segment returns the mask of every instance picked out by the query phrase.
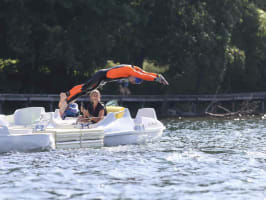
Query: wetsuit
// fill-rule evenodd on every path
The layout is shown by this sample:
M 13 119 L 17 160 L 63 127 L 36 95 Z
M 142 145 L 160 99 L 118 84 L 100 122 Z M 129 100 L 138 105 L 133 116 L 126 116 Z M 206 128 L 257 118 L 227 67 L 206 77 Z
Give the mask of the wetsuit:
M 159 74 L 146 72 L 140 68 L 136 66 L 123 64 L 123 65 L 116 66 L 108 69 L 103 69 L 99 71 L 90 79 L 86 82 L 86 83 L 75 86 L 70 90 L 66 92 L 67 96 L 67 103 L 68 103 L 85 94 L 89 91 L 91 91 L 104 84 L 107 82 L 114 81 L 132 76 L 133 76 L 140 79 L 148 81 L 155 81 Z

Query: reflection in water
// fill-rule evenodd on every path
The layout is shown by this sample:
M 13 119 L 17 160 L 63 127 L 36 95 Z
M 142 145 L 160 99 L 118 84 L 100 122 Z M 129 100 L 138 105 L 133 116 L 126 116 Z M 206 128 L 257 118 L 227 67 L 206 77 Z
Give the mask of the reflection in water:
M 1 199 L 127 199 L 250 199 L 265 199 L 266 179 L 266 130 L 265 121 L 260 119 L 236 120 L 216 120 L 190 119 L 188 120 L 163 120 L 167 128 L 161 142 L 143 145 L 123 146 L 99 149 L 91 149 L 65 150 L 35 153 L 17 153 L 1 154 L 0 159 L 0 187 Z

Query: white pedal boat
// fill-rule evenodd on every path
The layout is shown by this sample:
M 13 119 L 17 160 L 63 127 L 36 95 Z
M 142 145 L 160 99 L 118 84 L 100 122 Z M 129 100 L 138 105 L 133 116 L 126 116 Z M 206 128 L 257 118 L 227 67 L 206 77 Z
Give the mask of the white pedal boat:
M 99 148 L 105 146 L 112 146 L 132 144 L 141 144 L 160 140 L 161 137 L 165 128 L 163 124 L 157 119 L 156 114 L 153 108 L 145 108 L 139 109 L 135 119 L 132 119 L 130 115 L 129 111 L 126 107 L 121 111 L 108 113 L 106 117 L 98 123 L 89 125 L 88 127 L 84 128 L 76 124 L 76 118 L 67 118 L 66 120 L 62 120 L 58 115 L 58 111 L 46 113 L 43 107 L 30 107 L 16 110 L 13 115 L 0 115 L 0 153 L 15 151 L 21 152 L 36 151 L 40 151 L 49 149 L 72 148 Z
M 96 124 L 93 124 L 92 127 L 98 127 L 104 129 L 104 146 L 113 146 L 133 144 L 142 144 L 150 142 L 154 142 L 160 140 L 162 136 L 163 132 L 165 128 L 164 126 L 157 118 L 155 110 L 152 108 L 143 108 L 138 110 L 137 114 L 135 119 L 132 119 L 129 111 L 126 107 L 123 114 L 121 118 L 116 119 L 115 113 L 109 113 L 103 120 Z

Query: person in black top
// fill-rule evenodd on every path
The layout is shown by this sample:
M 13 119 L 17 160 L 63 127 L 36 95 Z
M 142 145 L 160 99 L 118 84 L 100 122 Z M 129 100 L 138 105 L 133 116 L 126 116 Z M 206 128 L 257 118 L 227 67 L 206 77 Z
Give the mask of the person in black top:
M 100 93 L 97 89 L 96 89 L 91 92 L 90 93 L 90 102 L 88 102 L 84 103 L 81 109 L 81 110 L 83 113 L 83 118 L 88 119 L 94 123 L 96 123 L 103 119 L 104 115 L 106 115 L 106 111 L 105 107 L 100 101 L 101 98 Z

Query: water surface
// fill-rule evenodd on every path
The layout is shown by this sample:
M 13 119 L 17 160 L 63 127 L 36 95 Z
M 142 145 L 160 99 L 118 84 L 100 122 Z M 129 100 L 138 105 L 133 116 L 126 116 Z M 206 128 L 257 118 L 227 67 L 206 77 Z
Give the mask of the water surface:
M 108 147 L 100 149 L 84 149 L 29 153 L 10 153 L 0 155 L 0 199 L 25 199 L 29 200 L 34 199 L 206 199 L 241 199 L 266 199 L 266 120 L 258 118 L 241 120 L 224 120 L 190 119 L 182 120 L 174 119 L 162 120 L 167 128 L 161 142 L 143 145 Z

